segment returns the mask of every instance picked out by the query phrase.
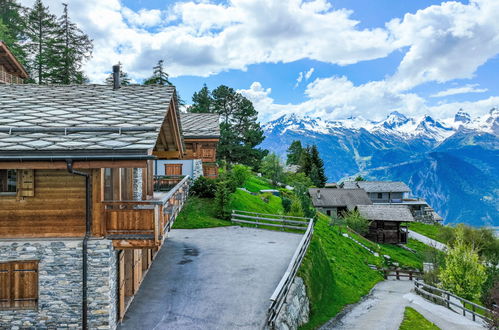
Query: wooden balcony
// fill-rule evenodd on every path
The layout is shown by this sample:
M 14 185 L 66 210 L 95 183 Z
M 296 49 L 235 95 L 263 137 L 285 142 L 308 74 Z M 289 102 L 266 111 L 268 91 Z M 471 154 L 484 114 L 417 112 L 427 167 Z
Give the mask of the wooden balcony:
M 23 79 L 17 76 L 11 74 L 3 70 L 0 70 L 0 84 L 23 84 Z
M 105 236 L 114 241 L 113 244 L 116 248 L 150 248 L 157 247 L 161 245 L 187 198 L 190 178 L 188 176 L 183 178 L 168 191 L 154 191 L 154 199 L 148 200 L 126 201 L 103 201 L 105 214 Z

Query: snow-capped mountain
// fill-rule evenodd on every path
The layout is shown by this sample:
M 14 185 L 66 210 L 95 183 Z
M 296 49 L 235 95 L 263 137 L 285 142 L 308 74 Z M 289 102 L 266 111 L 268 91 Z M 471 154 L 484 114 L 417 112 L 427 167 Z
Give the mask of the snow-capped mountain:
M 392 112 L 382 121 L 373 121 L 359 117 L 330 121 L 304 116 L 286 115 L 264 125 L 266 139 L 261 146 L 285 157 L 286 150 L 293 140 L 300 140 L 304 144 L 316 144 L 325 163 L 326 174 L 331 182 L 350 176 L 360 174 L 372 179 L 404 180 L 412 189 L 415 195 L 425 198 L 450 222 L 463 221 L 474 224 L 485 224 L 491 222 L 497 226 L 499 221 L 499 110 L 494 108 L 486 115 L 475 118 L 461 110 L 451 119 L 437 120 L 428 115 L 412 118 L 398 112 Z

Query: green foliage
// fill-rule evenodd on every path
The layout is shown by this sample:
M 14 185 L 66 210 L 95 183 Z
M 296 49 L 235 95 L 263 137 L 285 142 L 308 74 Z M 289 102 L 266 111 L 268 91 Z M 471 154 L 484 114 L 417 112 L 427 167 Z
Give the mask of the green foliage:
M 260 191 L 261 190 L 271 189 L 275 189 L 275 187 L 270 184 L 266 179 L 260 177 L 254 176 L 250 176 L 246 181 L 243 186 L 246 189 L 251 192 L 255 192 L 256 193 Z
M 235 164 L 230 171 L 232 177 L 237 187 L 242 187 L 246 181 L 251 175 L 251 169 L 245 165 Z
M 362 181 L 366 181 L 363 177 L 359 175 L 359 176 L 356 177 L 354 181 L 358 181 L 356 182 Z
M 218 216 L 215 204 L 211 198 L 200 198 L 196 196 L 190 196 L 183 208 L 177 217 L 173 227 L 175 229 L 188 229 L 207 228 L 233 225 L 230 221 L 218 219 Z
M 218 180 L 216 185 L 217 187 L 215 195 L 215 203 L 217 214 L 219 218 L 227 220 L 230 216 L 230 212 L 229 205 L 231 201 L 231 194 L 230 181 L 221 179 L 223 180 Z
M 206 85 L 197 93 L 193 94 L 193 104 L 188 110 L 192 112 L 203 112 L 216 113 L 220 115 L 221 119 L 220 129 L 221 133 L 220 140 L 217 150 L 218 154 L 218 159 L 223 160 L 230 164 L 238 163 L 250 166 L 254 168 L 258 168 L 263 157 L 264 157 L 268 151 L 256 148 L 264 139 L 263 131 L 257 121 L 258 112 L 254 108 L 252 103 L 246 98 L 232 88 L 222 85 L 210 93 Z
M 287 151 L 287 165 L 299 165 L 303 149 L 301 142 L 298 140 L 294 140 L 288 148 Z
M 169 80 L 169 76 L 167 72 L 165 71 L 164 66 L 164 62 L 163 60 L 159 60 L 156 66 L 153 67 L 153 75 L 144 81 L 144 85 L 157 85 L 168 86 L 172 86 L 172 84 Z
M 203 198 L 214 198 L 217 189 L 216 182 L 214 179 L 207 178 L 203 176 L 200 177 L 194 181 L 190 189 L 190 193 L 195 196 L 197 196 Z
M 301 172 L 295 173 L 289 173 L 289 172 L 284 174 L 284 182 L 289 185 L 293 187 L 299 185 L 307 187 L 309 187 L 313 186 L 313 182 L 312 181 L 308 176 Z
M 272 152 L 263 158 L 261 165 L 261 171 L 263 175 L 267 178 L 271 180 L 273 185 L 276 185 L 283 180 L 283 176 L 284 170 L 280 162 L 280 159 L 278 155 Z
M 276 214 L 283 214 L 284 210 L 282 205 L 281 198 L 278 197 L 271 194 L 257 195 L 253 195 L 241 190 L 236 190 L 231 196 L 230 209 L 261 213 Z
M 26 22 L 23 13 L 26 12 L 26 8 L 22 7 L 16 0 L 0 0 L 0 20 L 4 26 L 0 28 L 0 40 L 4 41 L 15 56 L 22 64 L 26 64 L 27 57 L 26 50 L 23 45 L 23 41 L 25 38 Z
M 417 222 L 411 222 L 409 225 L 409 229 L 428 237 L 435 240 L 445 244 L 447 242 L 442 235 L 442 231 L 446 230 L 445 229 L 442 225 L 438 224 L 428 224 Z
M 314 186 L 319 187 L 324 187 L 327 180 L 327 178 L 325 175 L 324 163 L 320 156 L 316 145 L 315 145 L 305 147 L 300 153 L 300 158 L 299 162 L 300 168 L 299 172 L 303 173 L 310 178 Z
M 300 269 L 298 275 L 303 278 L 307 289 L 307 294 L 310 299 L 311 312 L 309 322 L 301 328 L 306 329 L 313 329 L 323 324 L 333 317 L 347 305 L 359 301 L 362 296 L 368 293 L 377 282 L 382 280 L 382 275 L 368 267 L 367 263 L 376 263 L 375 257 L 366 250 L 341 234 L 337 229 L 329 226 L 329 217 L 319 214 L 311 243 Z
M 308 187 L 300 184 L 296 184 L 294 188 L 295 188 L 293 192 L 294 192 L 295 195 L 300 201 L 304 216 L 308 218 L 311 218 L 315 216 L 316 212 L 312 205 L 312 203 L 310 197 L 308 193 Z
M 433 323 L 424 318 L 423 316 L 414 309 L 410 307 L 405 307 L 404 318 L 400 326 L 399 330 L 438 330 L 441 329 Z
M 445 266 L 441 271 L 439 276 L 444 288 L 463 298 L 470 300 L 480 299 L 482 288 L 486 274 L 485 267 L 481 262 L 478 254 L 475 248 L 465 242 L 464 237 L 464 230 L 460 228 L 457 231 L 455 241 L 452 246 L 448 251 L 445 260 Z
M 302 204 L 298 198 L 294 198 L 292 201 L 290 209 L 288 213 L 289 215 L 293 216 L 297 216 L 301 217 L 305 216 L 302 206 Z
M 281 197 L 282 201 L 282 204 L 284 212 L 288 215 L 291 210 L 291 206 L 293 202 L 293 200 L 287 197 L 283 197 L 285 196 Z
M 344 218 L 346 222 L 347 225 L 356 232 L 362 235 L 366 235 L 368 233 L 369 229 L 370 222 L 361 216 L 359 212 L 355 210 L 356 211 L 351 211 L 346 214 L 345 214 Z

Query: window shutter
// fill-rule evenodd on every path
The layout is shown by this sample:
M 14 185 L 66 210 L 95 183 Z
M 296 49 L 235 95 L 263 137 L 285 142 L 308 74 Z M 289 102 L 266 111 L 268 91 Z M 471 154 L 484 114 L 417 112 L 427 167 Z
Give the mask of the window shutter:
M 165 164 L 165 171 L 167 176 L 178 176 L 182 175 L 182 164 Z
M 10 283 L 11 277 L 11 264 L 9 263 L 0 263 L 0 309 L 3 308 L 8 308 L 10 307 L 11 297 L 10 298 L 11 291 L 11 287 Z
M 13 293 L 13 307 L 18 308 L 35 307 L 38 294 L 38 285 L 37 262 L 17 262 L 13 264 L 12 274 L 13 280 L 12 279 Z
M 18 176 L 19 174 L 18 183 L 18 196 L 21 197 L 33 197 L 34 195 L 34 170 L 18 170 Z

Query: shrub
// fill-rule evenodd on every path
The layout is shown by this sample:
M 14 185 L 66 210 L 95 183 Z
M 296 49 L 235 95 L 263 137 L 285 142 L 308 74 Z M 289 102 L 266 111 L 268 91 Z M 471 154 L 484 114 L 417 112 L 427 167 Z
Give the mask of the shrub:
M 217 214 L 219 218 L 227 220 L 230 218 L 230 211 L 229 207 L 231 200 L 231 194 L 229 182 L 225 180 L 219 180 L 216 185 L 215 201 L 216 209 Z
M 366 235 L 368 233 L 370 224 L 369 221 L 362 217 L 358 211 L 353 211 L 346 213 L 344 217 L 346 224 L 352 229 L 358 233 L 362 235 Z
M 202 198 L 211 198 L 215 197 L 216 187 L 216 182 L 214 179 L 210 179 L 202 176 L 197 179 L 194 182 L 190 189 L 191 194 Z
M 230 170 L 231 174 L 233 180 L 237 187 L 242 187 L 247 179 L 251 176 L 251 172 L 250 168 L 244 165 L 242 165 L 236 164 L 238 165 L 234 165 L 231 171 Z
M 287 197 L 283 196 L 282 199 L 282 204 L 284 212 L 287 214 L 290 212 L 292 203 L 292 199 L 291 199 Z

